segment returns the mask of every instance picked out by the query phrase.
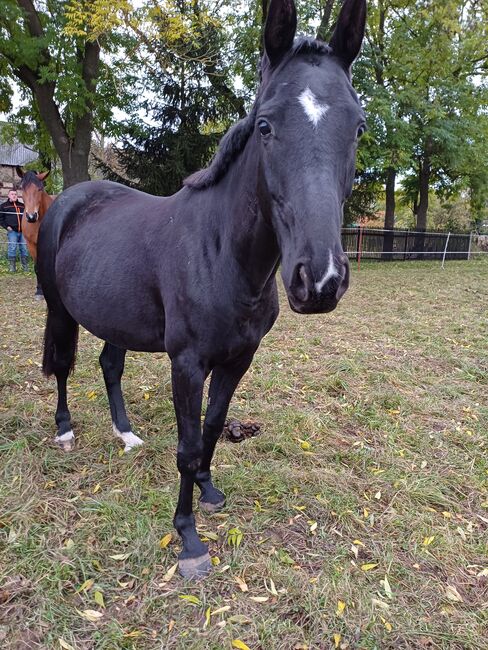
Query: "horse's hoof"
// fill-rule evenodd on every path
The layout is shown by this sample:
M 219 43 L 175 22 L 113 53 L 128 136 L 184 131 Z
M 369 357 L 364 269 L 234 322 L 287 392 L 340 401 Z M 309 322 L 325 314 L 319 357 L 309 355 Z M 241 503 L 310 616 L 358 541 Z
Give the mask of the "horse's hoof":
M 213 514 L 218 512 L 222 510 L 226 503 L 225 497 L 222 501 L 216 503 L 212 503 L 199 500 L 199 506 L 201 511 L 206 514 Z
M 190 558 L 180 559 L 178 562 L 179 573 L 185 578 L 195 580 L 203 579 L 209 575 L 211 570 L 211 560 L 208 552 L 205 554 L 196 558 Z
M 54 438 L 54 442 L 59 448 L 65 452 L 69 452 L 73 450 L 75 446 L 75 439 L 73 431 L 69 431 L 59 436 L 59 435 Z

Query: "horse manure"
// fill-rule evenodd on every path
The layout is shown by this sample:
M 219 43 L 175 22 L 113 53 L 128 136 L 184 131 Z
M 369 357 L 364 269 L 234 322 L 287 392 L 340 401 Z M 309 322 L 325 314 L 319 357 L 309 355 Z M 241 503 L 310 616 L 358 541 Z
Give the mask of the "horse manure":
M 260 425 L 254 422 L 242 422 L 234 419 L 230 419 L 225 422 L 222 435 L 223 439 L 235 443 L 241 442 L 248 438 L 257 436 L 262 433 Z

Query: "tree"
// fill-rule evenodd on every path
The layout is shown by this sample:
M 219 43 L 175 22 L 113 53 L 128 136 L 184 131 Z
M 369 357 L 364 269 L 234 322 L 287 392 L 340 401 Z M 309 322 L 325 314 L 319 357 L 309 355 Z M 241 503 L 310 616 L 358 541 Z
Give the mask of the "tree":
M 88 178 L 88 163 L 92 133 L 98 109 L 102 119 L 107 117 L 106 110 L 116 103 L 117 96 L 121 99 L 121 93 L 115 93 L 108 70 L 101 57 L 102 48 L 109 48 L 109 36 L 120 23 L 120 9 L 130 9 L 127 0 L 114 0 L 110 3 L 104 3 L 99 0 L 70 0 L 66 3 L 59 0 L 43 3 L 32 0 L 3 0 L 0 16 L 0 71 L 20 83 L 23 98 L 30 98 L 32 115 L 40 119 L 61 161 L 64 188 Z

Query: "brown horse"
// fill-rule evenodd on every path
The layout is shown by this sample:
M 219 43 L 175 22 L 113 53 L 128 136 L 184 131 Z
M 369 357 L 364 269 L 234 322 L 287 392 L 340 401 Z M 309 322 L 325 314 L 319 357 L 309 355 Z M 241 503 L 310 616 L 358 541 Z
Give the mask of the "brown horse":
M 37 274 L 37 244 L 40 225 L 48 209 L 53 202 L 55 198 L 47 193 L 44 186 L 44 181 L 49 174 L 49 171 L 38 173 L 31 171 L 24 172 L 21 167 L 17 167 L 16 170 L 21 179 L 20 187 L 24 204 L 24 217 L 22 227 L 22 231 L 30 254 L 34 262 L 36 272 Z M 42 289 L 38 280 L 35 297 L 42 300 L 43 294 Z

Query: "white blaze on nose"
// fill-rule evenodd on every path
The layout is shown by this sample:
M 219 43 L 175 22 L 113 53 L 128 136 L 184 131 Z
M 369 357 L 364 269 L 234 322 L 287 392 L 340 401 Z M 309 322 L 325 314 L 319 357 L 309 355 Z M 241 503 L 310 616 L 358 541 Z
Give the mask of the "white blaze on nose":
M 323 288 L 331 278 L 340 276 L 335 266 L 334 261 L 334 257 L 332 252 L 330 249 L 329 254 L 329 265 L 327 270 L 325 274 L 320 281 L 316 283 L 315 288 L 316 286 L 317 293 L 320 293 Z
M 314 94 L 308 86 L 299 96 L 298 99 L 302 106 L 307 117 L 313 125 L 316 128 L 321 118 L 328 112 L 329 108 L 328 104 L 320 104 Z

